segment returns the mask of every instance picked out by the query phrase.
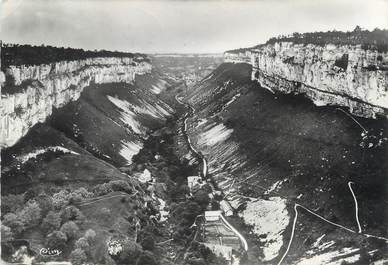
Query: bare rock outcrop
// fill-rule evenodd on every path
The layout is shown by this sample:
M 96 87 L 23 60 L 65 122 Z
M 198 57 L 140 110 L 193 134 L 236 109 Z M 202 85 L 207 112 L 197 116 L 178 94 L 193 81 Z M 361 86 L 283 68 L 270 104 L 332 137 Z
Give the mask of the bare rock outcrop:
M 51 115 L 53 108 L 60 108 L 64 106 L 69 102 L 77 100 L 80 96 L 84 88 L 88 86 L 92 83 L 99 83 L 124 82 L 129 83 L 133 82 L 137 74 L 144 74 L 151 71 L 151 65 L 146 62 L 136 62 L 131 58 L 90 58 L 85 60 L 73 61 L 65 61 L 42 65 L 28 66 L 11 66 L 5 70 L 6 83 L 2 86 L 2 91 L 0 111 L 1 115 L 0 130 L 0 147 L 9 147 L 16 143 L 20 138 L 26 134 L 31 127 L 40 122 L 44 122 L 47 117 Z
M 234 54 L 225 53 L 225 61 L 237 63 L 244 62 L 252 65 L 252 80 L 258 81 L 262 86 L 274 92 L 276 91 L 288 94 L 303 94 L 310 99 L 318 106 L 329 105 L 346 107 L 355 115 L 368 118 L 375 118 L 379 116 L 386 116 L 388 112 L 388 53 L 381 52 L 374 50 L 362 49 L 360 45 L 337 45 L 329 44 L 322 46 L 311 44 L 297 44 L 290 42 L 276 42 L 276 43 L 263 45 Z

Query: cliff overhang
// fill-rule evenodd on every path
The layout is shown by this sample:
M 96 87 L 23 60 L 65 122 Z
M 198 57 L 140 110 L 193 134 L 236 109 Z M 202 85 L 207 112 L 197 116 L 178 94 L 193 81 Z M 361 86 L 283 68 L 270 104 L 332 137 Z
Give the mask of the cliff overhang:
M 369 118 L 386 117 L 388 113 L 388 53 L 376 50 L 363 49 L 360 45 L 339 45 L 329 44 L 325 45 L 303 44 L 296 44 L 292 42 L 276 42 L 272 44 L 261 45 L 255 48 L 242 50 L 237 52 L 228 52 L 224 53 L 225 62 L 240 63 L 247 63 L 252 65 L 252 80 L 259 82 L 261 86 L 270 90 L 288 94 L 303 94 L 314 102 L 317 106 L 330 105 L 345 107 L 354 115 Z
M 149 63 L 144 61 L 140 62 L 128 57 L 100 57 L 74 61 L 63 61 L 47 64 L 28 66 L 10 66 L 5 70 L 5 74 L 1 74 L 2 85 L 1 108 L 0 106 L 1 120 L 0 145 L 2 148 L 12 146 L 23 136 L 27 133 L 29 129 L 39 122 L 43 122 L 51 115 L 54 108 L 60 108 L 64 106 L 69 102 L 77 100 L 80 96 L 84 88 L 93 83 L 132 83 L 137 75 L 149 73 L 153 67 Z

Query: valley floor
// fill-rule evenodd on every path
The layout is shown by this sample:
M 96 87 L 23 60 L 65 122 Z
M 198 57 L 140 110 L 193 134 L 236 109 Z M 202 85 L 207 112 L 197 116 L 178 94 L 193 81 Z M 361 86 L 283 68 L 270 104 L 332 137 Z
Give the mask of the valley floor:
M 250 80 L 250 66 L 243 64 L 222 64 L 206 78 L 190 88 L 157 72 L 139 77 L 134 84 L 107 84 L 86 88 L 80 99 L 55 112 L 49 120 L 36 126 L 14 146 L 2 151 L 1 205 L 2 221 L 2 258 L 8 262 L 33 262 L 70 261 L 74 263 L 147 265 L 158 264 L 236 264 L 245 265 L 268 264 L 371 264 L 388 259 L 388 243 L 386 176 L 388 172 L 385 156 L 387 151 L 386 121 L 358 119 L 348 115 L 346 110 L 335 107 L 316 107 L 302 96 L 273 94 Z M 232 248 L 231 255 L 217 256 L 201 243 L 218 244 Z M 213 222 L 204 218 L 205 213 L 213 212 L 222 211 Z M 61 250 L 59 255 L 41 255 L 41 249 Z M 189 185 L 188 177 L 197 177 L 198 185 Z

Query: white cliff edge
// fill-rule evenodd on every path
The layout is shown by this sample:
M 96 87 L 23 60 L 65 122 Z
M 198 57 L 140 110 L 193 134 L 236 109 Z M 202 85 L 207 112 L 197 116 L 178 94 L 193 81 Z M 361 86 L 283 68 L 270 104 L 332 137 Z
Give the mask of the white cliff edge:
M 323 46 L 308 44 L 295 44 L 291 42 L 278 42 L 273 44 L 269 44 L 237 53 L 226 52 L 224 56 L 225 62 L 242 63 L 248 63 L 252 65 L 252 80 L 259 82 L 261 86 L 270 90 L 288 94 L 303 94 L 314 102 L 318 106 L 329 105 L 347 107 L 352 114 L 362 117 L 373 118 L 380 116 L 386 117 L 388 112 L 388 53 L 362 49 L 360 45 L 351 45 L 343 46 L 330 44 Z
M 5 75 L 7 80 L 5 85 L 4 73 L 0 72 L 0 81 L 2 88 L 0 111 L 1 115 L 0 128 L 0 145 L 2 148 L 14 145 L 20 138 L 26 134 L 31 127 L 40 122 L 44 122 L 48 116 L 52 115 L 53 108 L 59 108 L 64 106 L 69 102 L 77 100 L 80 96 L 84 88 L 93 83 L 102 84 L 100 83 L 121 82 L 130 83 L 134 81 L 136 74 L 144 74 L 151 71 L 151 64 L 144 62 L 139 63 L 134 62 L 132 58 L 91 58 L 87 59 L 74 61 L 64 61 L 48 64 L 32 66 L 11 66 L 6 69 Z M 10 92 L 4 92 L 4 85 L 10 86 L 5 90 Z M 12 92 L 14 88 L 18 92 Z

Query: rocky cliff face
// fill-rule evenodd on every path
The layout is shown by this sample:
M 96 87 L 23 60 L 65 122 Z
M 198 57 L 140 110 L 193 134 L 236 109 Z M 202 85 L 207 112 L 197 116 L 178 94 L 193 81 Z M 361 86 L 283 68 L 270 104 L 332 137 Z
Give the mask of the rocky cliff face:
M 256 80 L 264 87 L 272 91 L 279 91 L 283 93 L 305 94 L 309 98 L 318 106 L 327 105 L 335 105 L 348 107 L 351 113 L 361 117 L 374 118 L 387 115 L 388 101 L 388 54 L 372 50 L 365 50 L 358 46 L 347 46 L 325 45 L 325 46 L 297 44 L 289 42 L 278 42 L 274 44 L 263 45 L 237 55 L 238 59 L 231 60 L 230 56 L 226 53 L 226 61 L 237 62 L 247 62 L 246 57 L 251 53 L 252 75 L 252 80 Z
M 247 51 L 235 52 L 225 52 L 224 55 L 224 62 L 231 63 L 245 63 L 252 64 L 252 52 L 248 50 Z
M 358 119 L 368 133 L 367 134 L 350 118 L 334 108 L 319 108 L 302 96 L 293 96 L 279 93 L 273 94 L 251 81 L 252 68 L 247 64 L 223 64 L 206 79 L 189 90 L 187 98 L 195 110 L 194 115 L 187 120 L 187 130 L 194 148 L 204 156 L 208 163 L 208 174 L 218 189 L 224 190 L 225 200 L 229 201 L 243 221 L 248 225 L 246 237 L 249 242 L 248 258 L 251 264 L 278 264 L 289 243 L 293 224 L 295 231 L 288 254 L 282 264 L 339 264 L 343 262 L 351 264 L 372 264 L 365 253 L 371 253 L 371 260 L 383 259 L 369 251 L 376 249 L 383 254 L 387 252 L 376 244 L 383 244 L 378 241 L 367 241 L 366 233 L 387 237 L 387 224 L 381 214 L 381 204 L 386 196 L 385 187 L 387 172 L 386 155 L 388 137 L 386 131 L 387 121 L 383 119 Z M 358 202 L 360 209 L 369 209 L 359 211 L 364 235 L 338 229 L 301 208 L 295 215 L 296 203 L 334 222 L 351 229 L 356 229 L 354 214 L 355 210 L 354 202 L 349 186 L 349 181 L 354 182 Z
M 25 135 L 32 126 L 39 122 L 43 122 L 47 117 L 51 115 L 53 108 L 59 108 L 79 98 L 83 89 L 93 83 L 102 83 L 121 82 L 130 83 L 134 81 L 136 74 L 143 74 L 151 71 L 151 65 L 145 62 L 138 63 L 134 62 L 132 58 L 92 58 L 84 60 L 65 62 L 59 62 L 46 65 L 28 66 L 24 66 L 18 67 L 12 66 L 7 69 L 5 74 L 7 82 L 3 87 L 0 110 L 1 116 L 0 127 L 1 125 L 0 144 L 1 147 L 9 147 L 16 143 L 21 137 Z

